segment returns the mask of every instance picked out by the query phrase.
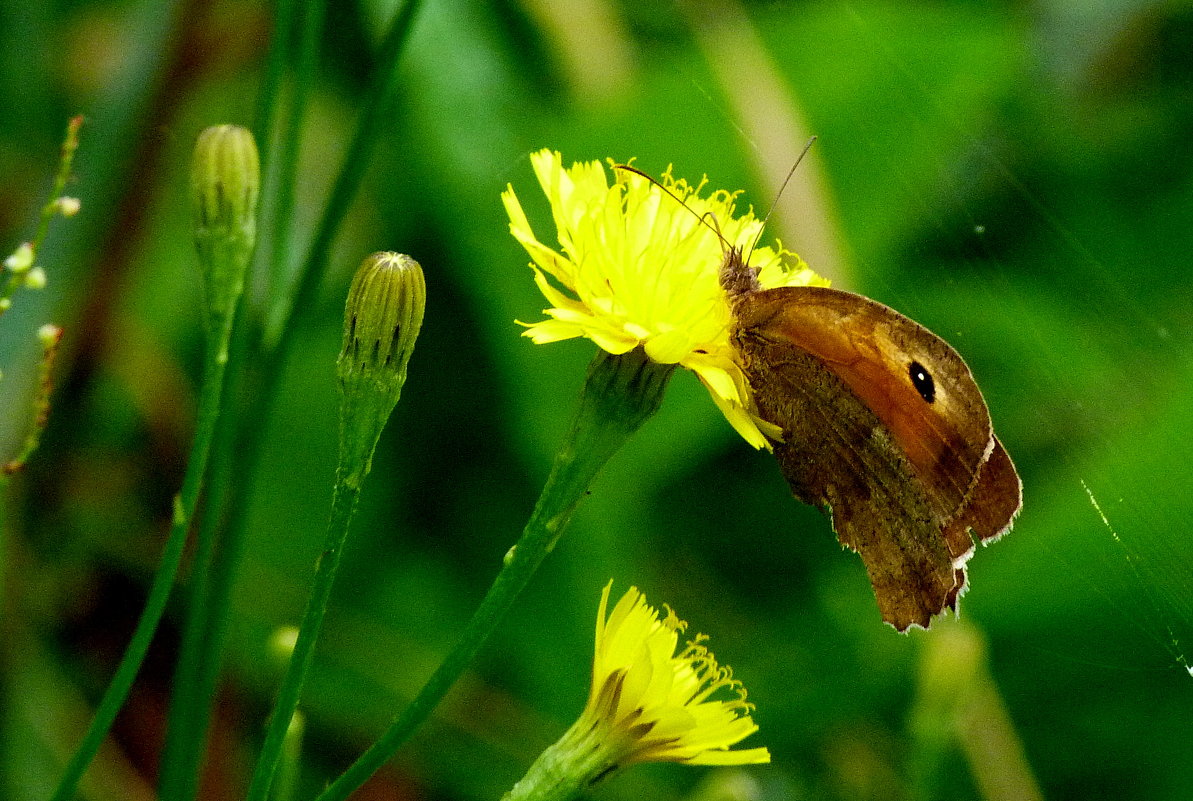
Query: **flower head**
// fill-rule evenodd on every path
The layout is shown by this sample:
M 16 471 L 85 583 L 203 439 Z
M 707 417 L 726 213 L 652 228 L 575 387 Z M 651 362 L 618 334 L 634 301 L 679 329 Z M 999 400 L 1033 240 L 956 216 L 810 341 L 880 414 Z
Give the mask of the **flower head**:
M 744 765 L 770 762 L 767 748 L 729 749 L 756 730 L 743 686 L 732 678 L 730 668 L 719 666 L 699 635 L 677 652 L 678 636 L 687 626 L 668 608 L 663 620 L 636 588 L 631 587 L 607 616 L 611 581 L 603 590 L 597 620 L 591 693 L 583 713 L 561 738 L 544 752 L 502 801 L 539 801 L 571 798 L 624 767 L 643 762 L 675 762 L 696 765 Z
M 770 762 L 766 747 L 733 751 L 729 748 L 757 730 L 743 685 L 733 679 L 730 668 L 719 666 L 699 634 L 677 652 L 678 636 L 687 626 L 668 608 L 661 621 L 658 611 L 647 605 L 641 593 L 632 586 L 605 618 L 611 583 L 604 588 L 598 614 L 592 688 L 581 722 L 604 730 L 606 747 L 616 752 L 618 766 L 651 761 L 665 761 L 712 765 L 734 765 Z
M 761 232 L 762 224 L 750 210 L 738 216 L 735 206 L 736 194 L 721 190 L 705 194 L 705 181 L 693 186 L 666 173 L 660 179 L 673 198 L 642 176 L 623 170 L 613 170 L 613 182 L 601 162 L 585 162 L 565 168 L 558 152 L 543 150 L 531 155 L 532 165 L 551 206 L 560 250 L 545 245 L 536 237 L 511 185 L 502 195 L 513 235 L 530 254 L 537 284 L 550 305 L 546 320 L 528 325 L 525 334 L 539 344 L 583 336 L 610 353 L 621 354 L 641 345 L 650 359 L 663 364 L 679 364 L 695 372 L 729 422 L 754 447 L 768 447 L 763 431 L 773 436 L 778 430 L 756 416 L 747 381 L 728 338 L 732 314 L 718 274 L 728 244 L 749 246 Z M 761 287 L 827 284 L 800 259 L 782 248 L 761 246 L 749 252 L 750 265 L 757 270 Z

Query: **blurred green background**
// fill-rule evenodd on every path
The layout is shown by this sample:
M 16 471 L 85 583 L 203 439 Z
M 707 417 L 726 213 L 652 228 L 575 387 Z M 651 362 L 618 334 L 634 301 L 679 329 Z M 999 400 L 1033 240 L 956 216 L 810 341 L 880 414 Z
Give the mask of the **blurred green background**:
M 336 439 L 334 371 L 348 277 L 365 254 L 382 248 L 413 254 L 426 269 L 429 307 L 403 399 L 386 432 L 351 536 L 308 691 L 307 798 L 366 748 L 436 666 L 477 604 L 526 519 L 564 432 L 594 346 L 585 340 L 536 347 L 518 333 L 545 305 L 507 228 L 498 193 L 512 181 L 545 241 L 551 229 L 526 156 L 544 145 L 572 160 L 611 158 L 744 192 L 742 202 L 764 211 L 808 135 L 820 138 L 771 217 L 770 231 L 843 286 L 887 302 L 950 340 L 973 368 L 1025 485 L 1025 507 L 1011 535 L 974 556 L 961 617 L 903 637 L 881 623 L 859 558 L 839 548 L 825 518 L 793 501 L 773 461 L 736 438 L 691 374 L 676 375 L 661 411 L 608 466 L 563 539 L 469 674 L 431 721 L 358 798 L 497 799 L 580 712 L 587 689 L 593 619 L 601 586 L 640 586 L 653 604 L 670 603 L 748 687 L 761 731 L 743 745 L 768 745 L 775 762 L 736 774 L 670 765 L 636 767 L 596 790 L 596 798 L 867 799 L 1008 798 L 1051 798 L 1185 799 L 1193 785 L 1193 546 L 1188 455 L 1193 449 L 1193 6 L 1186 2 L 634 2 L 425 0 L 403 59 L 401 95 L 289 366 L 254 498 L 203 798 L 240 798 L 278 675 L 265 646 L 271 631 L 300 617 L 326 520 Z M 0 2 L 0 249 L 7 253 L 31 233 L 68 116 L 87 115 L 71 192 L 84 201 L 79 218 L 57 223 L 42 258 L 51 283 L 0 318 L 0 442 L 6 459 L 23 436 L 37 355 L 32 333 L 45 320 L 66 327 L 53 415 L 40 452 L 8 490 L 4 524 L 0 748 L 0 798 L 44 799 L 79 737 L 141 610 L 189 449 L 203 337 L 186 202 L 190 146 L 205 125 L 252 121 L 272 11 L 262 2 Z M 333 2 L 304 140 L 295 252 L 302 253 L 354 124 L 388 2 Z M 85 788 L 88 799 L 151 799 L 182 604 L 172 607 L 132 697 Z

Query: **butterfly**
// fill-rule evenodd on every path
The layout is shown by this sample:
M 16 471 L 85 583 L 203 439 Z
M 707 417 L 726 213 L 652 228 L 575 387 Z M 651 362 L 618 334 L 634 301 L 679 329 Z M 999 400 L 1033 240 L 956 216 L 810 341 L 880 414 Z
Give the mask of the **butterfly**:
M 883 619 L 902 632 L 911 626 L 927 627 L 932 617 L 947 608 L 954 610 L 966 584 L 965 566 L 977 542 L 990 543 L 1009 530 L 1022 505 L 1022 484 L 1008 453 L 994 434 L 988 408 L 968 366 L 948 343 L 911 319 L 878 302 L 853 293 L 822 287 L 761 288 L 740 247 L 730 246 L 719 274 L 734 316 L 729 336 L 749 383 L 759 416 L 782 429 L 782 440 L 773 446 L 779 465 L 796 498 L 828 511 L 840 542 L 861 554 Z

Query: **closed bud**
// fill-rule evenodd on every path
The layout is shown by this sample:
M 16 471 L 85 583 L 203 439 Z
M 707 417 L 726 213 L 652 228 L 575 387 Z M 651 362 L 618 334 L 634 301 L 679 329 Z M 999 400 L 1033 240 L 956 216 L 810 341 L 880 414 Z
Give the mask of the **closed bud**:
M 251 233 L 255 227 L 255 214 L 260 184 L 258 152 L 251 132 L 241 126 L 220 125 L 208 127 L 200 133 L 195 146 L 192 168 L 192 183 L 197 228 L 217 231 L 237 229 Z
M 343 348 L 338 362 L 341 382 L 364 378 L 383 383 L 401 383 L 405 378 L 407 364 L 422 323 L 426 291 L 422 267 L 413 259 L 403 254 L 377 253 L 367 258 L 354 277 L 346 302 Z
M 36 290 L 44 289 L 47 282 L 47 278 L 44 269 L 39 266 L 33 266 L 25 275 L 23 279 L 23 284 L 26 288 Z
M 48 350 L 57 346 L 60 341 L 63 334 L 63 329 L 56 325 L 47 323 L 41 326 L 37 332 L 37 336 L 44 349 Z
M 423 320 L 426 298 L 426 288 L 421 266 L 407 255 L 392 253 L 376 253 L 367 258 L 354 276 L 346 303 L 343 345 L 337 367 L 341 391 L 341 463 L 359 479 L 367 474 L 377 439 L 398 400 L 406 378 L 407 365 Z
M 251 132 L 240 126 L 223 125 L 206 128 L 199 136 L 195 147 L 192 166 L 192 194 L 196 243 L 203 271 L 209 319 L 229 322 L 243 288 L 245 274 L 255 243 L 257 206 L 260 183 L 258 151 Z
M 81 208 L 81 202 L 78 198 L 66 196 L 57 198 L 56 203 L 58 211 L 63 217 L 69 218 L 75 216 Z
M 4 266 L 7 270 L 15 274 L 27 272 L 33 265 L 35 256 L 32 243 L 25 242 L 21 244 L 14 252 L 5 259 Z

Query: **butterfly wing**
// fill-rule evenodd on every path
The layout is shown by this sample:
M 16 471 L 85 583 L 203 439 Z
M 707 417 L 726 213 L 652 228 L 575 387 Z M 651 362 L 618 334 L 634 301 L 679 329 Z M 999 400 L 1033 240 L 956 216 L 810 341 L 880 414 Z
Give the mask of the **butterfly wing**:
M 858 551 L 866 566 L 884 619 L 902 631 L 912 624 L 923 626 L 945 607 L 953 608 L 965 582 L 964 563 L 973 550 L 970 526 L 984 539 L 1004 531 L 1018 507 L 1018 478 L 1006 453 L 993 437 L 988 410 L 964 361 L 947 343 L 914 322 L 883 305 L 854 294 L 824 288 L 792 287 L 746 293 L 735 302 L 736 325 L 733 335 L 761 415 L 784 429 L 786 440 L 775 448 L 780 465 L 795 495 L 805 502 L 831 509 L 834 527 L 842 543 Z

